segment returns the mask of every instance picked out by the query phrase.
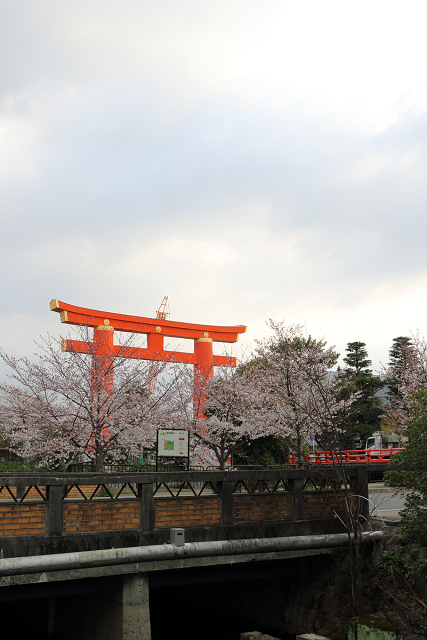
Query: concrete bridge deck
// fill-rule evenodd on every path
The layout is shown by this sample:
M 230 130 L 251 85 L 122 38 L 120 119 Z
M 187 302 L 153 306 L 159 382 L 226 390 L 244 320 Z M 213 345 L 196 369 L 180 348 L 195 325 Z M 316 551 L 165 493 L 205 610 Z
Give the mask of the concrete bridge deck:
M 333 469 L 279 470 L 101 474 L 97 473 L 0 474 L 0 602 L 44 598 L 63 638 L 79 637 L 83 640 L 150 639 L 149 576 L 170 576 L 181 571 L 224 569 L 235 566 L 248 567 L 251 572 L 279 570 L 284 561 L 306 556 L 330 553 L 328 541 L 345 531 L 346 499 L 354 505 L 358 502 L 362 516 L 368 517 L 368 488 L 366 466 L 349 466 L 341 476 Z M 41 559 L 46 554 L 75 554 L 103 556 L 116 550 L 168 547 L 170 527 L 184 527 L 187 547 L 214 543 L 224 546 L 225 551 L 192 557 L 178 548 L 166 559 L 132 560 L 102 565 L 19 572 L 3 570 L 9 559 Z M 67 597 L 73 598 L 82 611 L 74 618 L 64 604 Z M 239 540 L 248 542 L 248 553 L 232 552 Z M 300 549 L 287 548 L 293 539 L 301 541 L 304 537 L 307 541 Z M 322 537 L 321 548 L 310 548 L 310 542 Z M 279 540 L 279 547 L 268 547 L 268 540 Z

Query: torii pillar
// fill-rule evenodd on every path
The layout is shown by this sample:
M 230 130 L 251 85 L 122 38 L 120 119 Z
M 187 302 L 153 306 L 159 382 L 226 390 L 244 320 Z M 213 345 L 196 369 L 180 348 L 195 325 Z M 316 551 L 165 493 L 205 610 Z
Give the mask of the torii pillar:
M 219 356 L 213 354 L 213 342 L 236 343 L 240 334 L 246 332 L 246 326 L 220 326 L 193 324 L 153 318 L 139 317 L 94 310 L 75 306 L 53 299 L 50 304 L 50 310 L 60 313 L 61 323 L 94 328 L 93 343 L 74 340 L 63 340 L 62 351 L 92 354 L 94 359 L 93 368 L 102 368 L 102 362 L 111 361 L 112 357 L 127 357 L 139 359 L 186 363 L 193 364 L 196 384 L 209 379 L 213 374 L 213 366 L 236 366 L 237 362 L 235 357 Z M 114 345 L 114 330 L 147 335 L 147 348 L 125 348 Z M 164 350 L 164 337 L 194 339 L 194 353 L 187 353 Z M 105 381 L 106 388 L 112 384 L 112 372 Z

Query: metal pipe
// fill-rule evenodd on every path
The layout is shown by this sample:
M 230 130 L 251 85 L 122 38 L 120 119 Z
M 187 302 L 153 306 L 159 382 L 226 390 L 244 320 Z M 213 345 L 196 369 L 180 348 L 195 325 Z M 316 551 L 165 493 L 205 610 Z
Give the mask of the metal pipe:
M 13 558 L 0 560 L 0 576 L 87 568 L 133 563 L 202 557 L 259 553 L 340 547 L 346 546 L 350 543 L 348 533 L 334 534 L 239 540 L 229 540 L 187 543 L 180 547 L 168 544 L 112 549 Z M 383 531 L 375 531 L 362 534 L 362 541 L 373 541 L 380 540 L 383 536 Z

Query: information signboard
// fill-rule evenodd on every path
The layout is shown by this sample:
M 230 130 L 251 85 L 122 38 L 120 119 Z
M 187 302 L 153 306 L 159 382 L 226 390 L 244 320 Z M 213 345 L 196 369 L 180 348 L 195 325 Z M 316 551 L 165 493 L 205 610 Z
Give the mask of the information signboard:
M 187 430 L 169 429 L 160 429 L 158 432 L 157 453 L 158 457 L 178 457 L 187 458 L 189 454 L 189 441 L 188 437 L 189 433 Z

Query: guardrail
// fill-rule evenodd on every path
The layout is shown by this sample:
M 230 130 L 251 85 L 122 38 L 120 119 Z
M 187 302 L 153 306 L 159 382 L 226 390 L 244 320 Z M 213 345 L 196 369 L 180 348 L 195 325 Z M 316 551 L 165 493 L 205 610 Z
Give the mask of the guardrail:
M 154 465 L 144 465 L 129 463 L 124 463 L 116 464 L 104 464 L 102 471 L 106 473 L 122 473 L 126 472 L 139 473 L 173 472 L 178 471 L 182 472 L 187 471 L 220 471 L 219 465 L 210 465 L 206 466 L 200 465 L 190 465 L 188 469 L 183 465 L 166 465 L 162 464 Z M 286 468 L 290 465 L 270 465 L 266 466 L 253 464 L 255 465 L 227 465 L 225 471 L 248 470 L 261 470 L 273 468 Z M 67 466 L 67 472 L 95 472 L 95 465 L 89 461 L 85 463 L 72 463 Z
M 363 464 L 388 463 L 393 454 L 403 450 L 405 448 L 401 447 L 400 448 L 386 449 L 349 450 L 338 452 L 324 451 L 312 452 L 304 456 L 305 463 L 314 464 L 325 464 L 329 465 L 340 464 Z M 288 453 L 284 455 L 286 463 L 293 465 L 297 463 L 297 453 Z
M 404 447 L 389 449 L 347 450 L 339 452 L 324 451 L 312 452 L 304 456 L 304 464 L 327 465 L 339 465 L 388 463 L 392 455 L 404 449 Z M 124 463 L 120 464 L 103 464 L 103 473 L 143 473 L 199 471 L 204 472 L 221 471 L 219 466 L 190 465 L 188 471 L 185 466 L 175 465 L 144 465 Z M 284 453 L 284 463 L 264 466 L 260 465 L 227 465 L 225 471 L 257 471 L 279 469 L 292 469 L 297 463 L 297 452 Z M 90 463 L 71 463 L 67 468 L 67 472 L 95 472 L 95 465 Z
M 155 465 L 144 465 L 129 463 L 115 463 L 113 464 L 104 464 L 102 471 L 104 473 L 146 473 L 169 472 L 182 472 L 187 471 L 186 466 L 176 465 L 165 465 L 161 464 Z M 72 463 L 67 466 L 67 472 L 76 473 L 94 472 L 96 471 L 94 463 L 89 462 L 84 463 Z M 188 471 L 203 471 L 204 467 L 201 465 L 190 465 Z

